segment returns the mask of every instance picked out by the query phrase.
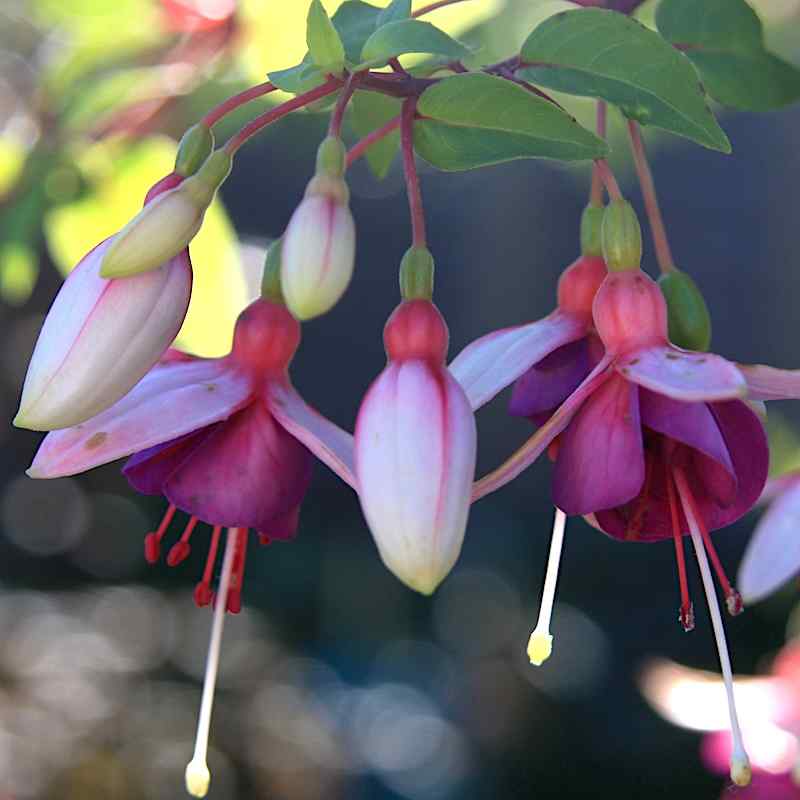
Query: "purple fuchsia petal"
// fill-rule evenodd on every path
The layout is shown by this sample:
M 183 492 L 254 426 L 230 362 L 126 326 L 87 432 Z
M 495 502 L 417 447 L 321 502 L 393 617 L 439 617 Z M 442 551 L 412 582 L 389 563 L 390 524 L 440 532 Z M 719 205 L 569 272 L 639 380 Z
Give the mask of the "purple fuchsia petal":
M 748 602 L 757 602 L 775 591 L 800 571 L 800 482 L 796 482 L 772 503 L 759 522 L 745 552 L 738 575 L 738 585 L 744 599 Z
M 553 481 L 553 497 L 555 505 L 569 515 L 588 514 L 625 503 L 638 494 L 644 481 L 645 471 L 637 387 L 619 376 L 614 376 L 595 391 L 582 407 L 565 431 L 560 443 Z
M 561 346 L 585 336 L 587 329 L 586 323 L 575 316 L 556 310 L 545 318 L 529 324 L 495 331 L 476 340 L 463 349 L 450 365 L 450 372 L 461 385 L 467 395 L 473 410 L 477 410 L 522 375 L 533 365 Z
M 214 360 L 197 359 L 189 362 L 178 362 L 156 366 L 123 398 L 110 408 L 89 420 L 74 427 L 49 433 L 43 441 L 27 474 L 34 478 L 52 478 L 75 474 L 172 440 L 227 418 L 246 403 L 252 388 L 248 377 L 230 367 L 224 359 Z
M 754 400 L 763 400 L 800 399 L 800 370 L 785 370 L 763 365 L 749 365 L 739 364 L 738 368 L 745 378 L 748 389 L 748 398 Z
M 198 431 L 133 454 L 123 466 L 123 473 L 135 490 L 143 494 L 160 495 L 164 494 L 164 485 L 172 473 L 221 423 L 216 423 Z
M 298 528 L 300 511 L 301 506 L 299 505 L 284 514 L 271 519 L 268 526 L 258 532 L 262 539 L 262 543 L 272 539 L 277 539 L 282 541 L 286 541 L 295 537 Z
M 591 371 L 587 338 L 583 338 L 562 346 L 551 352 L 525 372 L 514 384 L 509 405 L 509 413 L 516 416 L 531 417 L 557 408 L 580 384 Z
M 620 358 L 616 363 L 616 367 L 625 377 L 647 389 L 685 402 L 726 400 L 745 396 L 748 391 L 744 377 L 734 364 L 719 356 L 708 353 L 699 353 L 682 350 L 671 345 L 665 345 L 636 350 Z
M 166 497 L 179 508 L 212 525 L 252 528 L 267 531 L 272 521 L 288 513 L 301 502 L 310 481 L 312 458 L 307 449 L 278 424 L 262 401 L 254 401 L 217 428 L 170 476 L 164 487 Z
M 340 428 L 308 405 L 290 384 L 274 381 L 267 386 L 267 401 L 271 412 L 280 425 L 306 446 L 318 458 L 350 486 L 355 488 L 355 482 L 353 460 L 353 438 L 351 434 Z

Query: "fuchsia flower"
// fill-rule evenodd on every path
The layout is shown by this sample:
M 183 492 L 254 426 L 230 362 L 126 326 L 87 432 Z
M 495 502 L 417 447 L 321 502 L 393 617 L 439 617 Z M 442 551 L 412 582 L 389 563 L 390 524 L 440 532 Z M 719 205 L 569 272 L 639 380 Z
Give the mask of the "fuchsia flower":
M 417 299 L 401 303 L 387 322 L 383 335 L 389 363 L 368 391 L 360 407 L 355 430 L 355 469 L 362 508 L 385 565 L 405 584 L 425 594 L 431 594 L 452 568 L 460 553 L 468 516 L 476 456 L 476 431 L 474 417 L 464 391 L 444 365 L 448 341 L 447 326 L 437 308 L 429 300 Z
M 222 526 L 238 530 L 238 553 L 227 603 L 231 612 L 239 609 L 248 528 L 257 530 L 262 541 L 291 538 L 296 531 L 299 509 L 310 479 L 311 457 L 306 446 L 352 486 L 351 437 L 308 407 L 290 384 L 287 369 L 300 341 L 300 326 L 281 304 L 258 299 L 238 317 L 231 354 L 218 360 L 168 354 L 120 402 L 81 425 L 47 434 L 27 474 L 35 478 L 50 478 L 74 474 L 131 455 L 123 470 L 132 486 L 142 493 L 163 495 L 170 504 L 160 527 L 145 540 L 148 561 L 157 560 L 161 542 L 177 509 L 191 515 L 185 531 L 166 557 L 170 566 L 180 563 L 189 554 L 189 542 L 198 521 L 214 526 L 207 566 L 194 596 L 200 606 L 211 601 L 210 583 Z
M 800 771 L 800 644 L 790 641 L 779 653 L 768 676 L 737 676 L 734 684 L 737 704 L 740 714 L 743 738 L 751 759 L 753 780 L 749 787 L 737 791 L 734 797 L 746 800 L 800 800 Z M 701 749 L 702 760 L 711 771 L 721 774 L 726 773 L 733 745 L 731 735 L 727 729 L 725 687 L 715 675 L 665 661 L 658 661 L 644 671 L 641 682 L 644 695 L 657 711 L 668 720 L 682 727 L 706 732 Z M 734 796 L 726 789 L 721 796 L 722 800 Z
M 144 376 L 174 339 L 187 313 L 192 285 L 192 270 L 187 248 L 149 272 L 124 279 L 106 280 L 100 276 L 101 263 L 117 236 L 112 236 L 98 245 L 83 258 L 66 279 L 55 299 L 43 324 L 27 373 L 15 425 L 35 430 L 51 430 L 76 425 L 99 413 L 120 399 Z M 145 200 L 145 205 L 182 182 L 181 177 L 172 173 L 152 187 Z
M 761 497 L 763 501 L 771 504 L 760 520 L 749 543 L 739 570 L 738 581 L 746 602 L 757 602 L 775 591 L 800 572 L 800 537 L 797 532 L 800 521 L 800 472 L 793 472 L 769 481 Z

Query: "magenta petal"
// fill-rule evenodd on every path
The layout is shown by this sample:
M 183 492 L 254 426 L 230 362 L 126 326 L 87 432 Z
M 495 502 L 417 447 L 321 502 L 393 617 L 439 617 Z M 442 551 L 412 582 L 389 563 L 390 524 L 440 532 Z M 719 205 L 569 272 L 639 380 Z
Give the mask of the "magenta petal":
M 211 524 L 232 527 L 250 527 L 268 532 L 271 521 L 287 513 L 301 502 L 310 481 L 312 459 L 307 449 L 278 424 L 262 402 L 253 402 L 222 424 L 172 473 L 165 486 L 166 497 L 179 508 Z
M 259 530 L 259 534 L 270 539 L 276 539 L 284 541 L 292 539 L 296 535 L 299 522 L 300 506 L 299 505 L 287 512 L 270 520 L 266 525 Z
M 556 463 L 553 486 L 554 503 L 569 515 L 582 515 L 624 504 L 637 495 L 642 487 L 645 470 L 637 387 L 619 376 L 614 376 L 593 393 L 566 429 L 562 438 Z
M 591 370 L 587 338 L 584 337 L 574 342 L 564 345 L 553 351 L 533 366 L 515 382 L 509 405 L 509 413 L 516 416 L 528 417 L 552 410 L 559 406 L 566 398 L 583 380 Z
M 800 399 L 800 370 L 785 370 L 763 365 L 747 365 L 739 364 L 738 368 L 744 376 L 747 383 L 749 399 L 756 400 Z

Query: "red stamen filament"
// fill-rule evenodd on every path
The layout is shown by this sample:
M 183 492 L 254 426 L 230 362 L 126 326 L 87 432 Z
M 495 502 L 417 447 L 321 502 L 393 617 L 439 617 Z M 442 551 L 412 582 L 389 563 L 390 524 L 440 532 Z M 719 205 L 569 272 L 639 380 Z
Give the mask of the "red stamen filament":
M 238 532 L 235 558 L 232 570 L 230 585 L 227 596 L 226 605 L 227 611 L 235 614 L 241 612 L 242 602 L 242 591 L 247 550 L 248 538 L 248 528 L 240 528 Z
M 213 529 L 211 542 L 202 578 L 195 588 L 194 593 L 194 598 L 195 602 L 199 607 L 203 607 L 209 604 L 214 596 L 211 587 L 211 582 L 213 575 L 213 571 L 217 556 L 221 536 L 222 526 L 215 526 Z
M 189 540 L 199 520 L 196 516 L 192 516 L 185 528 L 178 542 L 174 544 L 168 553 L 167 558 L 167 564 L 171 567 L 175 567 L 186 559 L 190 553 L 190 549 Z
M 667 486 L 668 498 L 675 548 L 681 599 L 681 604 L 679 614 L 679 619 L 685 631 L 689 632 L 695 627 L 694 608 L 689 596 L 687 573 L 681 528 L 674 483 L 671 475 L 667 475 Z
M 155 564 L 158 560 L 160 556 L 160 544 L 167 530 L 176 511 L 176 506 L 170 504 L 155 532 L 151 532 L 146 535 L 144 543 L 145 555 L 146 560 L 151 564 Z

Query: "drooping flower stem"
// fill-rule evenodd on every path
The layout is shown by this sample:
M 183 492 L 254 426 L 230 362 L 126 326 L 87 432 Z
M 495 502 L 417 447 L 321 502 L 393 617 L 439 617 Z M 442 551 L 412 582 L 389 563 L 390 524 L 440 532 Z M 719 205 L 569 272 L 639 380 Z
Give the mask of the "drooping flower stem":
M 536 626 L 530 636 L 527 651 L 531 663 L 539 667 L 552 653 L 552 636 L 550 632 L 550 623 L 554 601 L 566 522 L 566 514 L 560 509 L 556 507 L 553 530 L 539 614 Z
M 646 154 L 639 126 L 635 121 L 629 119 L 628 124 L 629 136 L 634 163 L 642 191 L 657 260 L 660 270 L 664 274 L 674 270 L 675 268 L 659 204 L 652 174 Z
M 399 115 L 390 120 L 382 126 L 374 130 L 360 140 L 348 151 L 347 155 L 346 164 L 348 168 L 365 153 L 367 149 L 393 132 L 401 125 L 401 118 Z
M 608 163 L 605 159 L 597 159 L 594 163 L 594 169 L 604 185 L 612 201 L 622 200 L 623 198 L 621 191 L 614 175 Z
M 416 167 L 413 143 L 413 127 L 416 110 L 416 99 L 410 98 L 403 102 L 400 127 L 401 133 L 401 146 L 412 228 L 412 239 L 414 247 L 426 247 L 426 233 L 424 212 L 418 174 Z
M 412 18 L 417 18 L 440 8 L 456 4 L 461 2 L 465 2 L 465 0 L 439 0 L 417 10 L 412 13 Z
M 187 791 L 193 796 L 202 798 L 207 794 L 210 782 L 210 773 L 207 766 L 207 756 L 209 732 L 224 624 L 228 593 L 237 548 L 238 528 L 230 528 L 228 532 L 222 570 L 216 599 L 207 659 L 195 745 L 193 756 L 186 768 L 185 777 Z
M 256 98 L 261 97 L 277 89 L 271 82 L 265 82 L 249 88 L 229 98 L 220 104 L 205 115 L 202 120 L 202 124 L 209 128 L 216 124 L 222 118 L 232 111 Z
M 751 769 L 749 759 L 745 750 L 734 698 L 732 669 L 719 605 L 698 519 L 695 514 L 691 491 L 685 476 L 680 469 L 674 469 L 674 478 L 685 516 L 688 523 L 706 597 L 718 651 L 719 660 L 725 688 L 731 725 L 732 747 L 730 770 L 731 778 L 736 785 L 745 786 L 749 784 L 751 779 Z
M 603 181 L 598 169 L 596 162 L 592 168 L 592 176 L 590 194 L 590 205 L 599 207 L 603 205 Z M 598 136 L 603 139 L 606 139 L 607 117 L 607 107 L 605 101 L 600 100 L 597 102 L 596 115 L 596 131 Z
M 225 144 L 225 149 L 230 155 L 234 155 L 243 144 L 254 135 L 267 126 L 293 111 L 306 106 L 335 92 L 341 87 L 342 81 L 338 78 L 332 78 L 321 85 L 301 94 L 253 119 Z
M 340 138 L 342 123 L 347 106 L 353 95 L 358 83 L 359 77 L 359 73 L 353 73 L 348 78 L 337 100 L 329 125 L 328 135 L 332 137 Z

